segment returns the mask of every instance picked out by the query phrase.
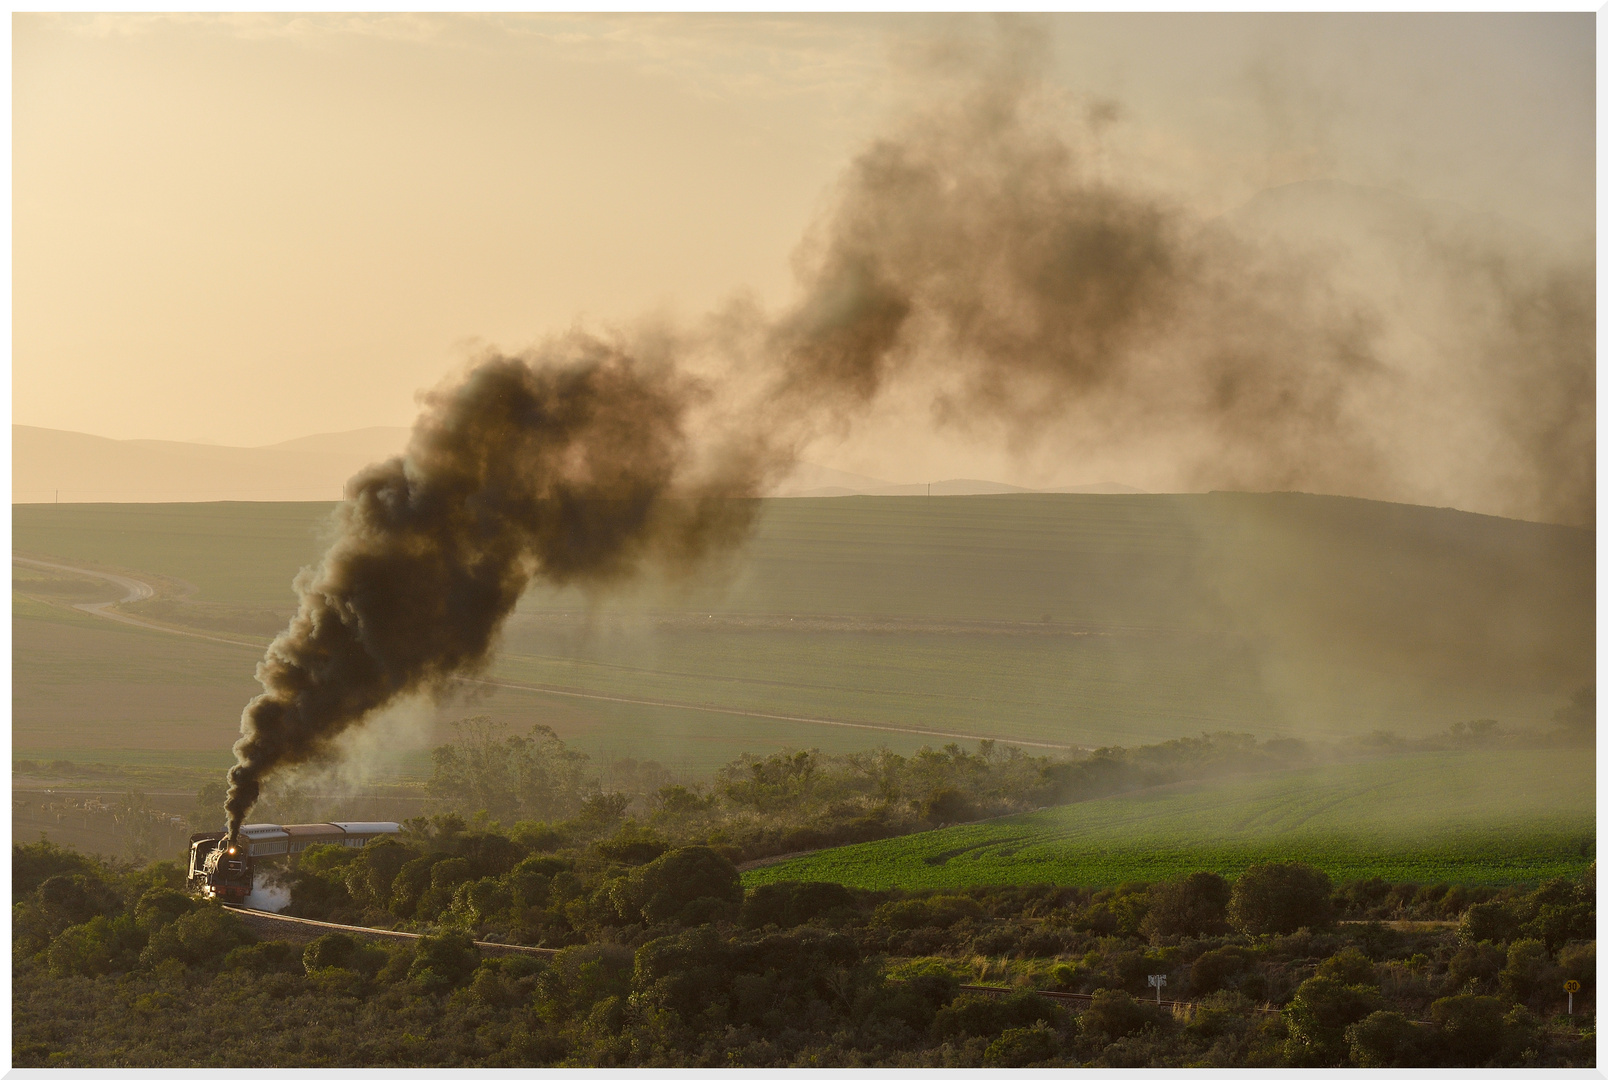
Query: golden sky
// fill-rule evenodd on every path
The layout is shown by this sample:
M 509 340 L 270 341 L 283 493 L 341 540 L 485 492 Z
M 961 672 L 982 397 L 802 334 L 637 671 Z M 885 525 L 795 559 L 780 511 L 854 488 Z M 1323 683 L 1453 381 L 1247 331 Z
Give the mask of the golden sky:
M 743 291 L 776 308 L 793 297 L 792 254 L 847 163 L 888 120 L 928 92 L 944 41 L 988 31 L 986 21 L 963 17 L 603 16 L 13 16 L 13 422 L 103 435 L 261 445 L 315 433 L 411 422 L 416 396 L 485 344 L 516 350 L 578 322 L 598 327 L 657 313 L 691 319 Z M 1560 247 L 1594 244 L 1594 24 L 1585 16 L 1058 16 L 1041 20 L 1070 119 L 1090 132 L 1103 167 L 1143 176 L 1209 215 L 1230 210 L 1267 186 L 1328 177 L 1498 215 Z M 888 439 L 886 425 L 920 415 L 896 402 L 825 462 L 901 481 L 960 475 L 1081 482 L 1124 476 L 1059 474 L 994 449 L 961 451 L 943 434 Z

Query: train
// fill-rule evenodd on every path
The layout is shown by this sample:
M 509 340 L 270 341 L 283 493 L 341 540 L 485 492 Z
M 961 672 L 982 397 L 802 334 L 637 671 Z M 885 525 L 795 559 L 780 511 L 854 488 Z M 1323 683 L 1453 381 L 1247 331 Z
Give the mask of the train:
M 317 844 L 333 844 L 357 849 L 378 838 L 400 833 L 401 825 L 395 822 L 326 822 L 299 825 L 257 824 L 243 826 L 234 845 L 228 845 L 226 832 L 197 833 L 190 836 L 188 882 L 190 887 L 204 897 L 243 904 L 253 890 L 259 861 L 285 859 Z

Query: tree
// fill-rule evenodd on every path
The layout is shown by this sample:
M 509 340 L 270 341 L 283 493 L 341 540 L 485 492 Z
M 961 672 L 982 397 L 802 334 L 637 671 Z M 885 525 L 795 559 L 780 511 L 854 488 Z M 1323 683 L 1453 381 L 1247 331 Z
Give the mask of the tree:
M 409 969 L 409 977 L 422 989 L 431 993 L 442 993 L 468 983 L 480 962 L 480 954 L 469 933 L 457 930 L 449 930 L 437 935 L 425 935 L 418 940 L 416 955 Z
M 1345 985 L 1333 978 L 1317 975 L 1303 982 L 1283 1012 L 1291 1043 L 1293 1064 L 1329 1066 L 1339 1064 L 1346 1056 L 1345 1029 L 1379 1010 L 1380 998 L 1375 988 Z
M 1515 1001 L 1526 1004 L 1539 1004 L 1543 1001 L 1557 1001 L 1564 978 L 1559 966 L 1553 961 L 1544 942 L 1533 940 L 1520 940 L 1508 946 L 1506 963 L 1498 977 L 1502 990 Z
M 1247 868 L 1234 883 L 1228 907 L 1228 921 L 1236 928 L 1247 934 L 1291 933 L 1303 927 L 1319 927 L 1331 924 L 1334 918 L 1330 898 L 1332 883 L 1324 872 L 1306 864 L 1290 862 L 1255 865 Z
M 984 1065 L 990 1067 L 1024 1067 L 1054 1058 L 1062 1049 L 1054 1031 L 1045 1022 L 1041 1021 L 1030 1027 L 1009 1028 L 989 1044 L 984 1054 Z
M 613 897 L 617 913 L 627 919 L 643 919 L 650 923 L 678 921 L 688 925 L 706 921 L 725 904 L 734 908 L 743 901 L 743 891 L 739 874 L 729 859 L 706 846 L 692 846 L 671 851 L 632 872 Z
M 1551 720 L 1566 740 L 1575 742 L 1594 743 L 1596 726 L 1595 697 L 1595 686 L 1591 684 L 1578 688 L 1568 703 L 1556 710 Z
M 1140 931 L 1154 941 L 1169 936 L 1192 937 L 1222 933 L 1229 929 L 1226 918 L 1231 892 L 1230 884 L 1216 873 L 1197 872 L 1183 879 L 1160 883 L 1150 888 L 1149 895 L 1149 908 L 1139 926 Z
M 1431 1018 L 1443 1036 L 1443 1060 L 1454 1064 L 1472 1067 L 1487 1064 L 1502 1050 L 1505 1034 L 1503 1025 L 1504 1009 L 1497 997 L 1472 995 L 1460 995 L 1437 1000 L 1431 1004 Z
M 1432 1065 L 1432 1046 L 1426 1030 L 1410 1022 L 1399 1012 L 1382 1010 L 1374 1012 L 1346 1029 L 1343 1036 L 1353 1065 L 1366 1068 L 1414 1068 Z

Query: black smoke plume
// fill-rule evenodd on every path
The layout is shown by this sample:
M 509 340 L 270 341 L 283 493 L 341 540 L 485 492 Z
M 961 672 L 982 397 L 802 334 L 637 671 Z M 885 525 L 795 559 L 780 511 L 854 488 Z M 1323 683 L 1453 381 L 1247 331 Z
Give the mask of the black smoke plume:
M 534 356 L 486 358 L 460 381 L 429 396 L 405 454 L 354 477 L 337 515 L 338 536 L 316 571 L 298 577 L 299 611 L 259 664 L 256 676 L 265 689 L 245 710 L 225 807 L 233 837 L 269 773 L 327 755 L 339 735 L 400 696 L 445 690 L 452 679 L 486 664 L 502 623 L 533 580 L 597 585 L 620 579 L 650 557 L 684 566 L 743 532 L 762 474 L 756 467 L 690 480 L 684 416 L 698 388 L 682 375 L 592 339 L 575 337 Z
M 338 515 L 338 537 L 318 568 L 297 580 L 301 609 L 257 669 L 265 691 L 246 708 L 226 810 L 236 831 L 272 771 L 325 757 L 341 734 L 401 695 L 439 692 L 488 661 L 502 623 L 532 581 L 599 587 L 628 578 L 647 560 L 685 567 L 744 537 L 756 497 L 817 437 L 844 431 L 895 382 L 930 387 L 935 420 L 967 429 L 997 428 L 1014 448 L 1057 438 L 1077 452 L 1097 446 L 1172 455 L 1181 484 L 1358 495 L 1582 524 L 1594 516 L 1594 268 L 1545 258 L 1401 208 L 1381 235 L 1409 237 L 1410 260 L 1386 253 L 1384 276 L 1352 248 L 1268 241 L 1255 227 L 1279 207 L 1253 203 L 1248 220 L 1197 218 L 1180 202 L 1091 168 L 1041 77 L 1042 47 L 1035 34 L 1007 31 L 969 56 L 951 51 L 923 110 L 868 147 L 847 169 L 828 213 L 799 247 L 800 302 L 774 318 L 741 303 L 692 331 L 644 346 L 575 334 L 522 357 L 492 356 L 427 401 L 405 455 L 355 477 Z

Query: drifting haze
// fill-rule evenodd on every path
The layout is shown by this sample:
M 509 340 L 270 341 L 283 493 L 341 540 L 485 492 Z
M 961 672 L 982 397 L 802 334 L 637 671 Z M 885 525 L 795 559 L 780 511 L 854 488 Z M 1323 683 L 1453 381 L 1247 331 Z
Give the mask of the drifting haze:
M 246 708 L 228 802 L 231 833 L 245 818 L 266 775 L 325 756 L 348 729 L 405 694 L 448 691 L 457 676 L 483 668 L 516 601 L 535 580 L 598 589 L 631 578 L 649 561 L 684 568 L 744 538 L 756 497 L 793 471 L 805 447 L 849 433 L 891 386 L 928 397 L 937 426 L 992 430 L 1017 449 L 1049 441 L 1170 451 L 1200 483 L 1412 499 L 1450 493 L 1498 513 L 1583 523 L 1593 516 L 1592 271 L 1407 204 L 1399 212 L 1419 241 L 1412 273 L 1429 279 L 1424 293 L 1391 308 L 1356 266 L 1392 255 L 1387 244 L 1348 248 L 1257 233 L 1259 218 L 1200 220 L 1173 197 L 1089 166 L 1092 151 L 1066 135 L 1042 40 L 1029 25 L 1006 24 L 988 38 L 948 41 L 928 58 L 926 103 L 855 157 L 796 257 L 800 300 L 774 316 L 748 297 L 687 328 L 659 318 L 647 329 L 602 336 L 574 330 L 518 357 L 489 351 L 428 397 L 406 454 L 357 475 L 338 514 L 339 535 L 318 569 L 297 580 L 302 608 L 258 669 L 265 691 Z M 1495 445 L 1507 472 L 1470 474 L 1446 467 Z
M 791 302 L 786 256 L 842 166 L 913 102 L 950 97 L 932 57 L 992 30 L 977 17 L 20 16 L 15 20 L 15 421 L 109 436 L 267 445 L 307 433 L 411 422 L 414 392 L 490 341 L 515 351 L 577 320 L 603 328 L 649 311 L 701 313 L 740 285 L 772 311 Z M 1053 124 L 1078 147 L 1078 167 L 1091 177 L 1160 193 L 1191 222 L 1208 221 L 1277 186 L 1326 178 L 1421 199 L 1455 199 L 1475 220 L 1495 212 L 1534 234 L 1538 245 L 1590 249 L 1594 224 L 1594 61 L 1590 16 L 1285 16 L 1075 15 L 1037 20 Z M 1189 443 L 1008 442 L 997 428 L 934 425 L 928 389 L 893 384 L 843 441 L 828 434 L 809 456 L 827 466 L 903 482 L 978 475 L 1034 488 L 1112 479 L 1152 491 L 1199 487 Z M 1441 474 L 1503 467 L 1501 446 L 1456 459 L 1434 445 L 1414 487 L 1458 506 L 1469 477 L 1434 493 Z M 1417 250 L 1411 229 L 1390 244 Z

